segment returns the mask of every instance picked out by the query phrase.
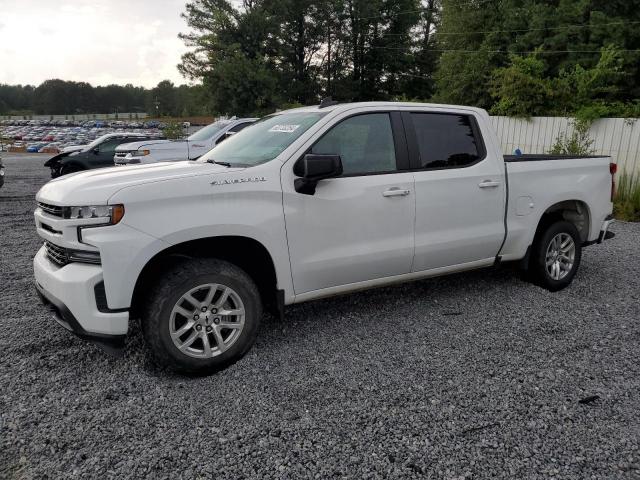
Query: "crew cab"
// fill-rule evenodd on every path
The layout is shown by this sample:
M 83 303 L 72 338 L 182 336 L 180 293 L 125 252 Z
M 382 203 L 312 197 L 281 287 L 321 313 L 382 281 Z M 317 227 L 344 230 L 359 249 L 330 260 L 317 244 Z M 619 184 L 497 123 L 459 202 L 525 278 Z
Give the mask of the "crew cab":
M 237 119 L 233 118 L 229 120 L 219 120 L 197 131 L 184 140 L 163 140 L 134 142 L 121 145 L 116 149 L 113 160 L 116 165 L 132 165 L 171 161 L 190 160 L 198 158 L 229 137 L 255 122 L 256 118 L 247 118 Z
M 108 167 L 113 167 L 113 157 L 117 146 L 121 144 L 135 141 L 143 141 L 158 140 L 162 138 L 160 135 L 156 135 L 143 133 L 121 132 L 109 133 L 99 137 L 89 144 L 84 146 L 75 146 L 56 155 L 48 160 L 43 166 L 50 167 L 52 178 L 85 170 Z
M 392 102 L 340 104 L 325 100 L 321 105 L 270 114 L 195 160 L 80 173 L 49 182 L 37 193 L 36 229 L 45 242 L 34 258 L 35 282 L 43 300 L 52 306 L 58 322 L 76 334 L 120 350 L 132 318 L 141 318 L 144 337 L 156 362 L 186 372 L 212 372 L 241 358 L 253 344 L 265 307 L 283 316 L 285 306 L 329 296 L 517 261 L 534 283 L 552 292 L 569 286 L 578 270 L 583 247 L 611 238 L 613 179 L 615 168 L 608 157 L 503 156 L 486 111 L 470 107 Z

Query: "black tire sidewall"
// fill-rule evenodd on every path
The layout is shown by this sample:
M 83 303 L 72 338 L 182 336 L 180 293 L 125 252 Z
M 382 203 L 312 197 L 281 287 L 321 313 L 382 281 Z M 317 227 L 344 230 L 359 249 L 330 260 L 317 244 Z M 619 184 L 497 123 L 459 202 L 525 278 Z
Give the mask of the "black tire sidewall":
M 580 235 L 576 227 L 572 223 L 565 221 L 558 221 L 549 225 L 540 236 L 537 240 L 534 249 L 534 255 L 532 259 L 532 268 L 534 277 L 539 285 L 551 291 L 557 291 L 562 289 L 569 285 L 577 273 L 581 262 L 581 255 L 582 251 Z M 569 234 L 572 238 L 576 247 L 574 262 L 571 270 L 568 275 L 560 280 L 552 279 L 546 268 L 546 253 L 552 238 L 561 233 Z
M 205 261 L 193 266 L 193 262 L 180 263 L 165 279 L 161 279 L 155 293 L 149 300 L 157 303 L 156 308 L 143 318 L 143 328 L 148 342 L 156 359 L 159 363 L 179 371 L 194 373 L 211 373 L 232 364 L 244 355 L 252 346 L 256 338 L 262 313 L 260 298 L 255 284 L 245 272 L 231 264 L 221 261 Z M 221 354 L 211 358 L 205 359 L 191 357 L 181 352 L 174 344 L 169 332 L 169 326 L 171 311 L 181 296 L 193 288 L 207 283 L 216 283 L 231 287 L 240 297 L 245 307 L 245 324 L 240 336 L 230 348 Z

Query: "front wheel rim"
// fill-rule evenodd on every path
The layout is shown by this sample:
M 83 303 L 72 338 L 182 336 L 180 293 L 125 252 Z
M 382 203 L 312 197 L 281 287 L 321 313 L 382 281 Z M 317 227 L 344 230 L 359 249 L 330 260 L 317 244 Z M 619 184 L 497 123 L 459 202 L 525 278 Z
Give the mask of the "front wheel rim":
M 169 329 L 170 336 L 177 349 L 186 355 L 196 358 L 212 358 L 222 354 L 234 345 L 242 333 L 245 323 L 245 307 L 238 293 L 227 285 L 210 283 L 194 287 L 184 294 L 180 298 L 175 304 L 170 314 Z
M 575 261 L 576 246 L 572 236 L 566 233 L 559 233 L 552 238 L 546 251 L 545 260 L 546 270 L 551 279 L 558 281 L 564 279 L 572 271 Z

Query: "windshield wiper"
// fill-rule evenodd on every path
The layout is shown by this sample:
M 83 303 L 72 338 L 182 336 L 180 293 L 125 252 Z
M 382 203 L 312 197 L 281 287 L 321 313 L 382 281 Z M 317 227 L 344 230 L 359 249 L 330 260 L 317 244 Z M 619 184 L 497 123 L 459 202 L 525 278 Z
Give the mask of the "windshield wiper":
M 228 167 L 231 167 L 231 165 L 229 162 L 217 161 L 213 160 L 215 159 L 209 159 L 205 161 L 208 163 L 215 164 L 216 164 Z

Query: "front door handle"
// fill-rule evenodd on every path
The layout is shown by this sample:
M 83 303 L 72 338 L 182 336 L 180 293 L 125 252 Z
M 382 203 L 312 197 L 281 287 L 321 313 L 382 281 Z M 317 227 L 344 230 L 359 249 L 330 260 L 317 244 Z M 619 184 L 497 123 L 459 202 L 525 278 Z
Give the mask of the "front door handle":
M 393 187 L 388 190 L 384 191 L 382 195 L 385 197 L 406 196 L 410 194 L 410 190 L 406 189 L 401 189 L 397 187 Z
M 486 180 L 477 185 L 480 187 L 478 188 L 494 188 L 499 186 L 501 182 Z

